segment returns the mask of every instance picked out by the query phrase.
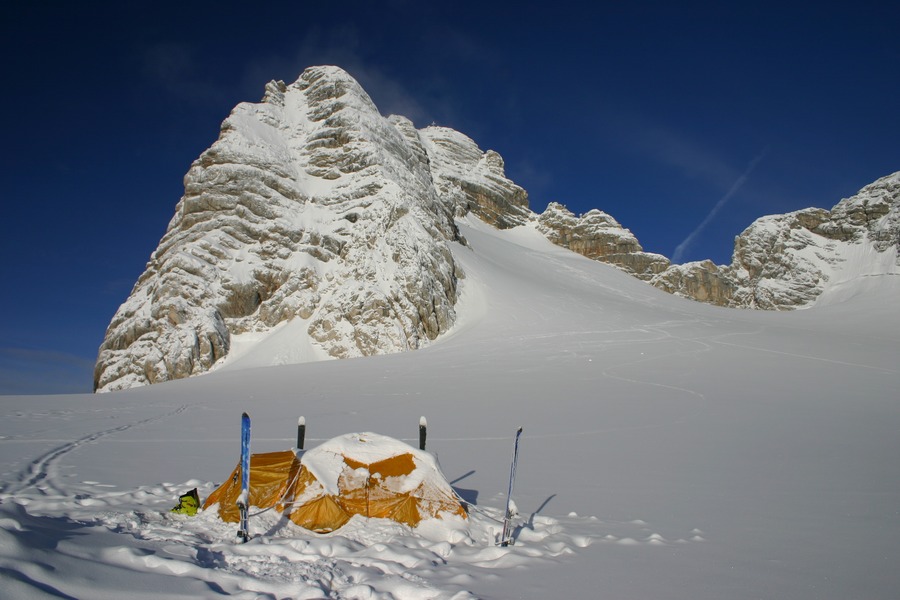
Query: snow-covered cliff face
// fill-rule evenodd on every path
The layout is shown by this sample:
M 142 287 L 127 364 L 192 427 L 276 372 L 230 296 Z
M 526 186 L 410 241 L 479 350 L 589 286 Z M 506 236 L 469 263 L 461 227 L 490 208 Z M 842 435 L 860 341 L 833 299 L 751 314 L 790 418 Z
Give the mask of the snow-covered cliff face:
M 900 171 L 866 186 L 855 196 L 841 201 L 830 210 L 810 208 L 786 214 L 760 218 L 737 237 L 731 265 L 717 266 L 708 261 L 674 265 L 651 280 L 652 284 L 669 292 L 724 306 L 780 310 L 808 306 L 825 295 L 841 293 L 841 288 L 864 277 L 900 274 Z
M 500 229 L 524 225 L 534 217 L 528 206 L 528 196 L 525 190 L 505 177 L 503 158 L 495 151 L 482 152 L 473 140 L 450 128 L 432 126 L 424 129 L 420 133 L 431 162 L 436 191 L 448 206 L 453 207 L 455 216 L 462 216 L 470 212 L 486 222 Z
M 458 278 L 463 276 L 446 244 L 459 237 L 452 217 L 471 211 L 486 217 L 494 212 L 497 226 L 517 225 L 527 211 L 527 194 L 504 176 L 502 159 L 496 153 L 480 151 L 472 140 L 453 131 L 434 127 L 419 132 L 405 117 L 382 117 L 368 95 L 348 74 L 336 67 L 308 68 L 295 83 L 271 82 L 261 103 L 240 103 L 222 125 L 220 138 L 194 162 L 184 179 L 185 191 L 165 234 L 129 297 L 113 318 L 100 349 L 95 370 L 95 390 L 106 392 L 204 373 L 229 353 L 234 334 L 265 332 L 289 320 L 303 320 L 308 341 L 320 357 L 355 357 L 419 348 L 450 328 L 454 321 Z

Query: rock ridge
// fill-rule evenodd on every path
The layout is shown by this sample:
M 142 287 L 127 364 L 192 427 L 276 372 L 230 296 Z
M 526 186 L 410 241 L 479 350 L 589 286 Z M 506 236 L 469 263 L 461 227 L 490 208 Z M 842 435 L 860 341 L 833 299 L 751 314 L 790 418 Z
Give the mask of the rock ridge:
M 761 217 L 736 237 L 731 264 L 718 266 L 708 259 L 675 265 L 662 255 L 644 252 L 634 235 L 606 213 L 595 209 L 577 217 L 558 202 L 551 202 L 543 214 L 533 216 L 536 227 L 552 242 L 595 260 L 612 264 L 664 291 L 687 298 L 724 307 L 772 310 L 786 310 L 810 306 L 830 287 L 859 276 L 900 274 L 900 171 L 865 186 L 855 195 L 841 201 L 831 209 L 808 208 L 786 214 Z M 859 253 L 865 256 L 861 263 Z
M 589 258 L 615 265 L 640 279 L 649 280 L 655 275 L 663 271 L 670 265 L 670 261 L 662 255 L 645 252 L 635 236 L 607 213 L 594 209 L 580 216 L 576 216 L 564 206 L 556 202 L 551 202 L 543 213 L 535 217 L 537 229 L 555 244 L 568 248 Z
M 831 209 L 809 208 L 781 215 L 765 216 L 757 220 L 736 237 L 731 264 L 718 266 L 709 261 L 695 262 L 672 266 L 650 280 L 651 284 L 671 293 L 727 307 L 779 310 L 799 308 L 811 305 L 830 287 L 860 276 L 900 274 L 900 171 L 865 186 L 855 195 L 841 201 Z

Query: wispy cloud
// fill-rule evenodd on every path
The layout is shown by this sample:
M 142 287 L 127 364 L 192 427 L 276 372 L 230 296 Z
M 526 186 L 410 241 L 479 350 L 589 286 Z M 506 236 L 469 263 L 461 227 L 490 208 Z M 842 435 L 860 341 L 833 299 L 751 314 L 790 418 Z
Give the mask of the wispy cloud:
M 699 139 L 694 133 L 677 128 L 658 119 L 635 111 L 612 98 L 601 98 L 596 101 L 595 123 L 601 129 L 598 133 L 613 141 L 620 150 L 636 155 L 650 162 L 673 169 L 683 177 L 700 181 L 707 185 L 721 189 L 730 185 L 740 173 L 723 157 L 720 151 Z
M 404 85 L 381 70 L 376 68 L 365 68 L 359 64 L 348 69 L 370 95 L 378 106 L 380 112 L 384 114 L 395 114 L 405 116 L 421 127 L 427 125 L 432 119 L 433 112 L 426 109 L 420 99 L 410 92 Z
M 161 88 L 164 92 L 177 99 L 199 105 L 206 105 L 212 102 L 219 102 L 228 97 L 228 90 L 205 76 L 202 61 L 197 59 L 197 50 L 192 44 L 184 42 L 161 42 L 149 46 L 144 49 L 141 57 L 144 76 Z
M 728 190 L 716 203 L 701 222 L 697 225 L 683 241 L 677 245 L 673 254 L 673 261 L 677 263 L 683 259 L 684 254 L 697 237 L 727 203 L 741 188 L 746 182 L 753 171 L 766 154 L 766 150 L 763 150 L 760 154 L 753 158 L 747 166 L 741 175 L 736 178 Z
M 421 127 L 431 121 L 434 113 L 424 108 L 421 90 L 413 91 L 367 56 L 367 50 L 362 41 L 363 37 L 356 26 L 349 24 L 333 27 L 314 26 L 307 29 L 293 52 L 287 54 L 264 56 L 247 65 L 243 77 L 245 89 L 258 89 L 261 97 L 263 86 L 267 81 L 280 78 L 290 84 L 308 67 L 316 65 L 335 65 L 344 69 L 354 77 L 372 98 L 382 114 L 396 114 L 408 117 Z

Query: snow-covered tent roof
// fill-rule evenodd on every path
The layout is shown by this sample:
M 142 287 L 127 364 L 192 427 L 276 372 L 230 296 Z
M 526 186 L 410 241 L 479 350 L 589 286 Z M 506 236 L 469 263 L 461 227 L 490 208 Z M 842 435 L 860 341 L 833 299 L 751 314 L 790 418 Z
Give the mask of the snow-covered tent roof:
M 432 455 L 393 438 L 373 433 L 351 433 L 334 438 L 298 456 L 293 450 L 253 455 L 250 462 L 250 505 L 262 508 L 274 507 L 302 527 L 319 532 L 334 531 L 346 523 L 354 515 L 376 518 L 387 518 L 415 527 L 423 520 L 449 514 L 466 518 L 466 513 Z M 226 482 L 211 494 L 204 505 L 204 510 L 218 503 L 219 516 L 226 521 L 237 522 L 239 518 L 236 502 L 240 493 L 241 468 L 239 464 Z

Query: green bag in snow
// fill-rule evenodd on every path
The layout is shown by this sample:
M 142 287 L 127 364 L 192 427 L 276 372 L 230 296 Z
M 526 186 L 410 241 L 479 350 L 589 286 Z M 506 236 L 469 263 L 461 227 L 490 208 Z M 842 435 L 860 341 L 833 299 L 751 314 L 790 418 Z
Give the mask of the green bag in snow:
M 197 488 L 194 489 L 180 496 L 178 505 L 171 510 L 171 512 L 193 516 L 197 513 L 200 503 Z

